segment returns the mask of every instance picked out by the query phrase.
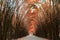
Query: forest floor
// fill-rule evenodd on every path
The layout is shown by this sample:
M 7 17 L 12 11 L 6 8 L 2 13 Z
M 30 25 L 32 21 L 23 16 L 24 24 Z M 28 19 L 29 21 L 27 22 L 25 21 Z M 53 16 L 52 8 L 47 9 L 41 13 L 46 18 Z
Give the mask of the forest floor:
M 48 39 L 43 38 L 32 35 L 28 35 L 28 36 L 21 38 L 16 39 L 18 40 L 48 40 Z

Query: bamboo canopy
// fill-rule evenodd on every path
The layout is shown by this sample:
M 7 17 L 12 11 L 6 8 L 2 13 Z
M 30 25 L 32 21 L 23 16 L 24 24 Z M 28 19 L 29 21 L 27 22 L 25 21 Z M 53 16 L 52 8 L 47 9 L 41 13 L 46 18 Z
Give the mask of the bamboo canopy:
M 32 20 L 36 20 L 33 22 L 36 22 L 34 26 L 37 26 L 35 27 L 37 28 L 33 27 L 36 29 L 34 29 L 35 31 L 33 35 L 35 35 L 39 37 L 47 38 L 49 40 L 59 40 L 60 36 L 59 37 L 60 33 L 60 0 L 34 0 L 30 0 L 30 3 L 29 0 L 0 0 L 0 40 L 10 40 L 19 38 L 24 37 L 27 35 L 29 35 L 28 32 L 28 28 L 30 27 L 26 27 L 29 25 L 27 24 L 31 25 L 28 23 L 26 22 L 29 21 L 31 16 L 34 18 L 32 19 L 31 17 Z M 30 9 L 32 8 L 33 9 L 37 9 L 38 11 L 39 12 L 33 11 L 37 14 L 35 15 L 30 13 Z M 35 16 L 37 18 L 34 19 Z M 33 3 L 31 2 L 33 1 Z

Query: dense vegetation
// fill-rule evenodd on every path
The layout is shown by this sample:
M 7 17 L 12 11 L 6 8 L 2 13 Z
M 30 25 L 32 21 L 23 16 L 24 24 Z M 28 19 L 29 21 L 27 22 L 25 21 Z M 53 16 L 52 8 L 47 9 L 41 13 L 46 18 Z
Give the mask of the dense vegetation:
M 26 28 L 24 26 L 23 20 L 20 19 L 23 16 L 19 17 L 18 13 L 19 13 L 19 9 L 22 4 L 19 5 L 19 0 L 13 0 L 13 1 L 12 0 L 0 0 L 0 40 L 6 40 L 6 37 L 8 40 L 11 40 L 13 38 L 23 37 L 23 36 L 29 35 L 27 34 L 27 31 Z M 46 12 L 46 14 L 44 14 L 45 15 L 45 18 L 44 17 L 45 21 L 44 22 L 41 22 L 40 20 L 37 26 L 38 28 L 37 28 L 37 31 L 35 35 L 40 37 L 45 37 L 45 38 L 48 38 L 49 40 L 58 40 L 59 37 L 59 28 L 60 28 L 60 0 L 50 0 L 50 3 L 51 3 L 51 1 L 52 1 L 52 3 L 53 5 L 52 6 L 50 5 L 50 6 L 46 6 L 47 5 L 47 3 L 43 5 L 42 3 L 42 6 L 43 6 L 44 10 Z M 24 0 L 22 0 L 22 3 L 24 3 Z M 39 17 L 38 19 L 42 20 Z M 45 6 L 46 6 L 46 7 Z M 43 11 L 42 11 L 43 12 Z M 23 14 L 22 14 L 23 15 Z M 23 25 L 23 26 L 22 26 Z M 23 32 L 24 31 L 24 32 Z

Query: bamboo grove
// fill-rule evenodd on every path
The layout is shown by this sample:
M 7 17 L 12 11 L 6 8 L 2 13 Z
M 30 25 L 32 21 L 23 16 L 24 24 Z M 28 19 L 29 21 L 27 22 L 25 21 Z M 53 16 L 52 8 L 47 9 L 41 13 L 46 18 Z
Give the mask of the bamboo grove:
M 21 5 L 26 1 L 24 0 L 22 0 L 22 2 L 20 5 L 19 2 L 21 0 L 0 0 L 0 40 L 9 40 L 16 39 L 20 37 L 22 37 L 28 35 L 28 34 L 23 21 L 22 18 L 24 14 L 23 13 L 20 17 L 19 14 L 19 9 Z M 49 0 L 50 4 L 47 3 L 43 4 L 42 5 L 42 6 L 44 9 L 45 10 L 40 12 L 45 13 L 43 14 L 45 18 L 43 18 L 44 20 L 46 21 L 42 22 L 42 18 L 37 18 L 40 19 L 37 21 L 39 21 L 37 25 L 37 29 L 35 30 L 37 30 L 35 34 L 33 34 L 40 37 L 47 38 L 49 40 L 59 40 L 60 26 L 60 0 L 54 0 Z M 52 7 L 51 5 L 51 1 L 52 1 Z M 48 5 L 50 6 L 47 6 Z M 23 31 L 24 31 L 24 32 L 23 33 Z

